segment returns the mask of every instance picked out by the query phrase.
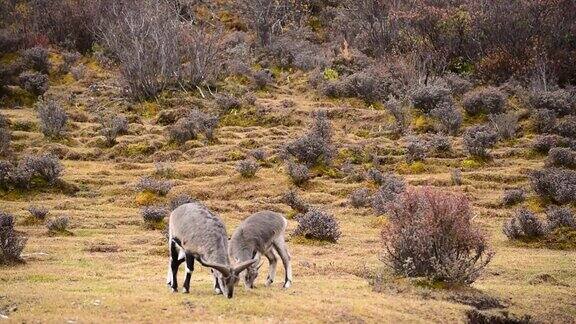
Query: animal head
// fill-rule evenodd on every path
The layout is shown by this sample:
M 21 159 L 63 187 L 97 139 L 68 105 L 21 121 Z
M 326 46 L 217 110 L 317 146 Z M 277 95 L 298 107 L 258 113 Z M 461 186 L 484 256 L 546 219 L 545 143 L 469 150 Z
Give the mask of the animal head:
M 254 259 L 243 262 L 235 266 L 225 265 L 217 263 L 207 262 L 202 257 L 198 258 L 200 263 L 204 266 L 209 267 L 216 270 L 216 276 L 219 284 L 222 290 L 222 293 L 228 297 L 226 298 L 232 298 L 233 296 L 234 287 L 239 280 L 239 274 L 245 270 L 257 261 L 257 259 Z

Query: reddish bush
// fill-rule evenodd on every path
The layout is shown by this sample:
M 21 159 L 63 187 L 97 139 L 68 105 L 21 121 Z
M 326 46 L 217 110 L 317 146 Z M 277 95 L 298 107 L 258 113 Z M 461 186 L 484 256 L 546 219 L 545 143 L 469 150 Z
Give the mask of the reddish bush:
M 425 276 L 435 280 L 465 284 L 474 282 L 491 259 L 493 254 L 488 245 L 486 236 L 472 222 L 473 215 L 469 203 L 464 196 L 445 192 L 429 187 L 410 188 L 399 197 L 390 207 L 390 222 L 382 233 L 386 255 L 383 260 L 396 272 L 408 276 Z

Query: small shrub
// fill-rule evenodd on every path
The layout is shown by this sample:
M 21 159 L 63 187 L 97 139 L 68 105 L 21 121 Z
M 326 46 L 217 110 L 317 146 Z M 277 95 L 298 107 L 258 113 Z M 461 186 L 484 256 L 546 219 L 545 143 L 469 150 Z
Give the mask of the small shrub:
M 332 141 L 332 130 L 330 122 L 325 111 L 318 111 L 313 114 L 313 119 L 314 121 L 309 132 L 298 139 L 286 145 L 284 149 L 287 154 L 296 158 L 300 163 L 304 163 L 308 166 L 321 165 L 329 165 L 333 158 L 335 151 Z
M 406 153 L 405 158 L 407 163 L 412 163 L 418 161 L 422 161 L 425 159 L 427 152 L 427 147 L 421 138 L 413 137 L 408 139 L 406 146 Z
M 506 206 L 510 206 L 515 205 L 524 201 L 525 199 L 525 192 L 523 189 L 517 188 L 519 189 L 512 189 L 504 191 L 504 193 L 502 199 L 504 205 Z
M 298 195 L 296 191 L 292 190 L 291 190 L 287 192 L 281 197 L 281 202 L 289 206 L 298 213 L 303 214 L 307 213 L 310 209 L 310 205 L 306 202 Z
M 481 114 L 498 114 L 503 113 L 505 109 L 506 99 L 505 94 L 495 87 L 487 87 L 468 92 L 464 95 L 462 104 L 467 114 L 471 116 L 475 116 Z
M 437 108 L 442 104 L 448 103 L 452 101 L 450 90 L 443 85 L 438 83 L 435 83 L 427 85 L 421 86 L 415 89 L 411 95 L 413 106 L 420 111 L 426 114 Z
M 547 223 L 547 227 L 549 231 L 562 227 L 576 228 L 576 219 L 572 210 L 568 207 L 561 207 L 553 206 L 546 210 Z
M 542 170 L 533 171 L 530 176 L 533 189 L 542 198 L 551 200 L 552 201 L 561 204 L 576 202 L 576 171 L 554 168 L 547 168 Z
M 477 126 L 473 126 L 469 128 L 464 132 L 463 139 L 464 146 L 470 155 L 484 158 L 489 156 L 489 149 L 493 148 L 497 141 L 497 133 L 493 129 L 486 125 L 479 125 Z
M 507 113 L 497 114 L 493 114 L 489 115 L 489 118 L 492 128 L 495 129 L 497 134 L 500 139 L 507 140 L 511 139 L 515 137 L 518 126 L 518 116 L 513 112 L 509 112 Z
M 563 146 L 567 144 L 565 140 L 561 137 L 557 135 L 540 135 L 535 137 L 532 143 L 532 149 L 539 153 L 543 154 L 547 154 L 553 147 Z
M 229 94 L 218 94 L 220 95 L 216 95 L 216 103 L 221 111 L 226 112 L 227 112 L 233 109 L 237 109 L 241 107 L 241 103 L 239 99 Z
M 397 132 L 403 134 L 408 130 L 409 122 L 409 111 L 407 105 L 401 101 L 391 96 L 384 104 L 387 111 L 394 117 L 395 121 L 395 125 Z
M 177 171 L 175 170 L 173 165 L 169 162 L 154 162 L 154 175 L 165 178 L 173 178 L 177 175 Z
M 385 180 L 385 176 L 382 172 L 375 168 L 370 168 L 366 173 L 366 179 L 378 185 L 382 185 L 383 184 Z
M 337 91 L 340 96 L 356 97 L 361 99 L 368 103 L 372 103 L 380 101 L 384 99 L 388 96 L 389 92 L 386 88 L 385 84 L 377 73 L 370 69 L 356 72 L 344 78 L 339 83 Z
M 22 54 L 23 62 L 27 69 L 31 69 L 46 74 L 49 72 L 50 65 L 49 60 L 49 54 L 47 49 L 39 46 L 36 46 L 31 48 L 26 49 Z
M 575 103 L 570 92 L 563 89 L 559 89 L 554 91 L 538 91 L 532 93 L 529 99 L 531 105 L 536 109 L 544 109 L 548 110 L 553 111 L 559 116 L 574 114 L 576 101 Z
M 576 151 L 569 148 L 562 148 L 554 147 L 549 150 L 548 155 L 546 162 L 546 166 L 561 167 L 572 168 L 576 168 Z
M 466 78 L 454 73 L 449 73 L 442 78 L 447 84 L 452 94 L 456 96 L 460 96 L 469 91 L 473 86 L 472 82 Z
M 272 84 L 274 80 L 273 76 L 270 71 L 265 69 L 266 70 L 261 70 L 256 72 L 252 74 L 252 78 L 255 85 L 257 89 L 265 89 L 268 85 Z
M 48 215 L 49 211 L 46 207 L 40 206 L 36 206 L 32 205 L 27 208 L 28 211 L 35 219 L 40 220 L 45 220 L 47 215 Z
M 28 187 L 32 178 L 38 178 L 46 182 L 47 184 L 52 185 L 59 181 L 61 174 L 64 169 L 61 163 L 57 157 L 51 154 L 47 154 L 43 155 L 27 155 L 20 160 L 15 171 L 15 178 L 21 177 L 21 179 L 14 181 L 17 183 L 21 181 L 28 182 L 24 187 Z
M 187 116 L 181 118 L 173 125 L 169 128 L 169 136 L 171 141 L 182 144 L 189 140 L 196 139 L 199 134 L 203 134 L 207 140 L 212 140 L 214 137 L 214 131 L 218 123 L 218 117 L 206 114 L 194 108 Z
M 335 243 L 337 242 L 341 234 L 337 220 L 331 215 L 325 212 L 316 209 L 312 209 L 297 218 L 298 224 L 293 233 L 296 236 L 302 236 L 308 239 L 327 241 Z
M 47 137 L 54 138 L 61 137 L 65 130 L 68 117 L 65 111 L 61 107 L 61 106 L 54 101 L 40 101 L 37 105 L 38 116 L 40 120 L 40 124 L 43 134 Z
M 7 213 L 0 211 L 0 264 L 7 264 L 21 261 L 21 253 L 26 245 L 27 239 L 14 230 L 14 217 Z
M 247 159 L 240 161 L 236 166 L 236 171 L 240 173 L 242 177 L 247 178 L 251 178 L 255 176 L 256 172 L 260 169 L 260 165 L 253 159 Z
M 143 207 L 140 211 L 142 217 L 145 223 L 158 223 L 160 222 L 167 216 L 168 212 L 166 208 L 162 206 L 145 206 L 147 207 Z
M 396 175 L 392 173 L 387 173 L 382 175 L 380 186 L 372 198 L 372 206 L 374 210 L 377 214 L 383 214 L 387 213 L 390 205 L 398 196 L 406 190 L 406 186 L 405 182 L 401 177 Z
M 571 139 L 576 140 L 576 116 L 567 116 L 558 122 L 555 129 L 558 134 L 564 137 L 570 138 Z
M 450 140 L 447 136 L 440 134 L 436 134 L 431 137 L 429 141 L 429 145 L 432 150 L 437 153 L 444 153 L 449 152 L 452 150 L 452 146 Z
M 251 156 L 258 161 L 265 161 L 267 156 L 266 153 L 267 152 L 263 149 L 254 149 L 250 151 L 249 154 Z
M 452 101 L 446 101 L 438 104 L 430 113 L 432 117 L 434 117 L 437 123 L 436 128 L 440 131 L 447 134 L 456 135 L 459 131 L 463 122 L 463 118 L 461 112 L 457 108 Z
M 128 132 L 128 121 L 126 117 L 122 116 L 110 116 L 101 118 L 100 122 L 102 127 L 100 131 L 105 138 L 107 146 L 112 146 L 116 144 L 116 139 L 118 135 L 125 134 Z
M 169 205 L 171 211 L 175 210 L 177 208 L 182 205 L 189 203 L 196 202 L 196 200 L 188 195 L 186 194 L 179 194 L 170 200 Z
M 11 184 L 12 178 L 12 174 L 14 170 L 14 166 L 9 162 L 8 161 L 0 160 L 0 188 L 5 190 L 8 189 L 10 182 Z
M 84 78 L 84 77 L 86 73 L 86 66 L 83 64 L 79 64 L 70 68 L 70 72 L 75 80 L 78 81 Z
M 548 133 L 552 132 L 556 129 L 557 121 L 556 113 L 553 111 L 545 109 L 540 109 L 532 112 L 531 119 L 534 130 L 539 133 Z
M 174 184 L 170 181 L 164 180 L 160 180 L 149 177 L 142 177 L 136 185 L 136 190 L 142 192 L 146 191 L 154 193 L 163 196 L 167 195 L 172 188 Z
M 27 91 L 37 96 L 42 95 L 48 90 L 49 86 L 49 80 L 47 75 L 39 72 L 29 71 L 25 71 L 20 74 L 18 78 L 19 82 L 19 85 Z
M 302 186 L 310 180 L 311 176 L 308 167 L 304 164 L 300 164 L 291 161 L 287 163 L 287 173 L 294 184 L 298 186 Z
M 383 231 L 382 236 L 386 253 L 384 260 L 396 273 L 412 277 L 424 276 L 434 280 L 463 284 L 469 284 L 475 281 L 492 258 L 493 254 L 488 245 L 487 238 L 473 222 L 473 214 L 467 199 L 462 195 L 445 192 L 429 187 L 407 189 L 390 208 L 390 221 Z
M 535 214 L 526 209 L 519 209 L 515 215 L 515 216 L 506 221 L 503 226 L 503 233 L 510 239 L 518 239 L 533 238 L 543 236 L 545 233 L 545 227 L 543 223 L 537 218 Z
M 69 217 L 65 216 L 61 216 L 51 219 L 46 222 L 46 226 L 50 232 L 67 232 L 67 229 L 69 225 Z
M 459 169 L 452 169 L 451 172 L 451 181 L 453 185 L 462 185 L 463 181 L 462 180 L 462 171 Z
M 0 128 L 0 156 L 8 156 L 11 152 L 11 142 L 12 138 L 11 134 L 9 130 L 4 128 Z
M 353 191 L 349 196 L 349 200 L 351 205 L 355 208 L 359 208 L 368 206 L 370 203 L 370 193 L 368 189 L 366 188 L 361 188 Z

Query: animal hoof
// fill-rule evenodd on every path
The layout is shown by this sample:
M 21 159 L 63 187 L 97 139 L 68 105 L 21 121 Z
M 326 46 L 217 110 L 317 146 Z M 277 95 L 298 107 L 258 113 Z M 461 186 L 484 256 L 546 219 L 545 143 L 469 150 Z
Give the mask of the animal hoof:
M 283 287 L 287 289 L 288 288 L 291 286 L 291 281 L 287 281 L 287 283 L 286 281 Z
M 178 293 L 178 289 L 176 288 L 172 288 L 172 292 L 174 293 Z
M 184 289 L 183 292 L 184 294 L 188 294 L 189 292 L 189 290 L 188 289 Z
M 265 284 L 266 286 L 270 286 L 273 282 L 272 280 L 268 279 Z
M 218 294 L 222 294 L 222 292 L 219 288 L 215 288 L 217 289 L 214 289 L 215 294 L 220 295 Z

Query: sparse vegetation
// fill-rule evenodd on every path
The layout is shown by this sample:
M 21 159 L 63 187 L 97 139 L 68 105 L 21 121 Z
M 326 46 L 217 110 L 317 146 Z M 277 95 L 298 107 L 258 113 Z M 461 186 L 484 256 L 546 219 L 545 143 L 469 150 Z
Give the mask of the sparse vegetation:
M 290 178 L 293 183 L 298 186 L 302 186 L 310 180 L 311 176 L 308 168 L 305 164 L 301 164 L 293 162 L 289 162 L 286 167 L 286 171 Z
M 331 163 L 335 152 L 332 141 L 332 129 L 326 111 L 318 111 L 313 114 L 314 121 L 310 130 L 308 133 L 296 140 L 286 145 L 285 150 L 287 155 L 292 156 L 300 162 L 310 166 L 321 164 L 328 165 Z
M 236 170 L 240 173 L 242 177 L 247 178 L 251 178 L 255 176 L 257 171 L 260 169 L 260 165 L 253 159 L 248 158 L 237 163 L 236 168 Z
M 569 203 L 576 201 L 576 171 L 554 168 L 546 168 L 548 169 L 538 170 L 531 173 L 531 179 L 532 187 L 537 194 L 544 199 L 548 199 L 554 202 L 562 204 Z
M 46 207 L 40 206 L 30 205 L 27 209 L 30 214 L 36 219 L 42 221 L 44 221 L 49 212 L 49 211 Z
M 145 223 L 150 224 L 155 224 L 163 221 L 163 219 L 167 216 L 168 212 L 166 208 L 163 206 L 145 206 L 147 207 L 143 207 L 140 211 L 142 217 Z
M 126 134 L 128 131 L 128 123 L 127 119 L 123 116 L 109 116 L 105 117 L 102 117 L 100 121 L 102 127 L 100 132 L 105 138 L 107 146 L 112 146 L 116 144 L 116 139 L 118 135 Z
M 47 220 L 46 225 L 46 226 L 50 233 L 59 233 L 63 234 L 64 233 L 68 233 L 69 220 L 69 216 L 60 216 Z
M 469 154 L 475 157 L 485 158 L 489 156 L 489 149 L 493 148 L 496 143 L 498 136 L 496 132 L 492 130 L 489 126 L 485 125 L 481 125 L 468 128 L 464 133 L 463 138 L 464 145 Z
M 503 231 L 506 236 L 510 239 L 526 239 L 538 237 L 542 236 L 546 233 L 546 229 L 544 224 L 541 220 L 537 218 L 535 214 L 526 209 L 521 209 L 517 211 L 515 216 L 506 221 L 503 227 Z
M 52 138 L 56 138 L 60 137 L 64 134 L 68 117 L 66 113 L 59 104 L 51 100 L 46 101 L 40 101 L 37 105 L 38 115 L 42 132 L 47 137 Z
M 145 192 L 146 191 L 162 196 L 167 195 L 173 186 L 173 181 L 155 179 L 150 177 L 142 177 L 138 182 L 135 187 L 137 191 Z
M 486 87 L 466 93 L 464 96 L 462 103 L 466 113 L 472 116 L 475 116 L 479 114 L 498 114 L 503 113 L 505 109 L 506 99 L 505 94 L 496 88 L 492 87 Z
M 512 189 L 504 191 L 504 193 L 502 197 L 503 204 L 506 206 L 510 206 L 515 205 L 524 201 L 526 197 L 525 191 L 520 188 L 516 188 L 518 189 Z
M 3 265 L 22 261 L 21 254 L 26 244 L 27 239 L 14 229 L 14 217 L 7 213 L 0 211 L 0 265 Z
M 350 195 L 349 198 L 350 203 L 354 208 L 358 208 L 365 207 L 370 205 L 370 193 L 368 189 L 366 188 L 355 189 Z

